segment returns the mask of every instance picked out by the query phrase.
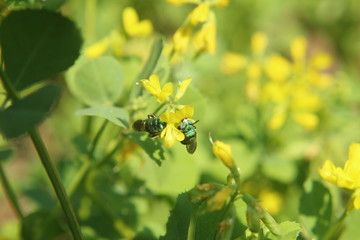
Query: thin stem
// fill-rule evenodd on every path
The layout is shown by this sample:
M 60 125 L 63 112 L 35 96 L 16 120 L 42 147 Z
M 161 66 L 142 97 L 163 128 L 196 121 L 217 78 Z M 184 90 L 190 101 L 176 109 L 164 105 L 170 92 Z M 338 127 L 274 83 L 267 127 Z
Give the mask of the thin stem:
M 97 133 L 92 143 L 91 150 L 90 148 L 89 155 L 89 159 L 92 159 L 97 145 L 101 136 L 105 129 L 109 121 L 106 118 L 103 123 Z
M 68 193 L 69 197 L 71 197 L 77 188 L 85 177 L 89 171 L 90 167 L 90 161 L 86 160 L 87 161 L 84 161 L 80 169 L 75 177 L 68 188 Z
M 96 164 L 97 169 L 98 168 L 102 166 L 116 153 L 118 149 L 122 147 L 125 141 L 126 137 L 123 137 L 113 148 L 108 154 L 101 159 L 101 161 Z
M 15 89 L 11 83 L 9 78 L 8 77 L 2 69 L 1 67 L 0 70 L 0 78 L 2 79 L 3 85 L 5 89 L 7 92 L 8 96 L 12 101 L 16 101 L 19 100 L 19 97 Z
M 156 115 L 166 103 L 165 102 L 163 103 L 157 107 L 153 113 L 153 115 Z
M 16 196 L 12 188 L 4 171 L 3 170 L 1 163 L 0 166 L 0 177 L 5 194 L 8 198 L 8 199 L 14 210 L 18 218 L 22 221 L 23 221 L 24 217 Z
M 64 213 L 73 236 L 75 240 L 83 240 L 82 235 L 80 229 L 80 227 L 69 199 L 65 191 L 65 189 L 62 183 L 58 172 L 54 164 L 51 160 L 47 150 L 37 130 L 35 129 L 29 131 L 29 134 L 44 167 L 51 182 Z

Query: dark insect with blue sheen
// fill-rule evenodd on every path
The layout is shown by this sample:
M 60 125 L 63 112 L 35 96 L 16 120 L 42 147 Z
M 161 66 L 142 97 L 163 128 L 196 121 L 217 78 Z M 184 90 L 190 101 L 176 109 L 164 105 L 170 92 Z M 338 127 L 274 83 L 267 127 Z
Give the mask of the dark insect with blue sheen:
M 194 121 L 186 118 L 184 119 L 183 119 L 178 127 L 179 130 L 183 133 L 185 137 L 183 141 L 180 142 L 185 145 L 186 145 L 186 150 L 187 148 L 188 153 L 192 154 L 196 151 L 197 145 L 197 137 L 196 128 L 195 124 L 199 121 Z
M 162 122 L 157 116 L 153 115 L 148 115 L 148 119 L 143 120 L 139 120 L 135 121 L 133 125 L 133 129 L 137 131 L 145 131 L 149 133 L 148 137 L 153 138 L 159 136 L 164 128 L 167 126 L 166 122 Z

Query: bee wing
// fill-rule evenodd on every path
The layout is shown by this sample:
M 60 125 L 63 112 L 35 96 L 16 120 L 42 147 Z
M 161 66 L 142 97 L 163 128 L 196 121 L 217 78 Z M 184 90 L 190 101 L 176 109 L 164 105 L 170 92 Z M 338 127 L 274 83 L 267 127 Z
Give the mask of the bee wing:
M 187 152 L 191 154 L 192 154 L 196 151 L 197 145 L 197 141 L 195 141 L 197 140 L 193 141 L 190 143 L 186 145 Z

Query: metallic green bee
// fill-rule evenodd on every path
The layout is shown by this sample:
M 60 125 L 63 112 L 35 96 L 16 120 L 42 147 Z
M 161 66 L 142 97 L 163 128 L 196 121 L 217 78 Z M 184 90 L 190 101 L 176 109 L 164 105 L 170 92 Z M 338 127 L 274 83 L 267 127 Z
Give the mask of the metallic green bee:
M 133 127 L 136 131 L 145 131 L 149 133 L 148 137 L 153 138 L 159 136 L 163 130 L 166 126 L 167 125 L 166 122 L 162 122 L 157 116 L 153 115 L 148 115 L 148 119 L 142 120 L 138 120 L 134 122 Z
M 185 145 L 188 152 L 188 153 L 192 154 L 196 151 L 197 145 L 196 129 L 195 124 L 199 121 L 194 121 L 186 118 L 182 120 L 178 128 L 185 136 L 185 138 L 181 143 Z

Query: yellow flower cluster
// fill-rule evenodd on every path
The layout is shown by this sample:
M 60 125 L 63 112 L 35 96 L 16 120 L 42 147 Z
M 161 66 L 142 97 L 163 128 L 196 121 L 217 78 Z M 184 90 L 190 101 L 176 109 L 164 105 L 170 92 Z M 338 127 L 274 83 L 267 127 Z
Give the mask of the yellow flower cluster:
M 96 58 L 104 54 L 108 49 L 112 50 L 115 56 L 121 56 L 123 52 L 123 46 L 125 41 L 125 37 L 121 35 L 118 30 L 113 30 L 109 35 L 97 42 L 87 47 L 84 51 L 84 55 L 89 58 Z M 123 11 L 123 16 L 122 14 L 123 22 L 123 27 L 126 34 L 131 37 L 140 37 L 149 35 L 153 32 L 153 28 L 152 23 L 148 20 L 144 20 L 140 21 L 137 13 L 135 9 L 131 7 L 126 7 Z
M 333 60 L 330 54 L 323 52 L 319 52 L 307 57 L 307 42 L 305 38 L 299 37 L 293 40 L 290 46 L 290 60 L 277 53 L 266 55 L 265 52 L 268 40 L 265 34 L 258 32 L 252 36 L 251 43 L 252 55 L 248 57 L 235 53 L 226 53 L 223 58 L 221 66 L 222 71 L 227 74 L 234 74 L 245 68 L 247 78 L 246 93 L 249 98 L 254 101 L 263 104 L 272 104 L 273 112 L 267 126 L 273 130 L 281 128 L 290 116 L 295 122 L 309 130 L 315 129 L 319 123 L 318 113 L 322 106 L 323 102 L 321 95 L 324 91 L 330 87 L 332 83 L 332 76 L 325 71 L 331 67 Z
M 176 140 L 183 141 L 185 137 L 183 133 L 178 129 L 178 127 L 183 119 L 192 117 L 194 113 L 194 106 L 180 106 L 175 104 L 184 94 L 189 85 L 192 80 L 190 77 L 181 82 L 178 87 L 175 95 L 171 100 L 170 97 L 174 91 L 173 83 L 167 82 L 162 88 L 160 82 L 158 75 L 154 74 L 147 79 L 144 79 L 140 81 L 142 85 L 148 92 L 156 97 L 159 103 L 163 103 L 167 102 L 169 105 L 169 110 L 165 112 L 160 115 L 160 120 L 167 123 L 165 129 L 161 132 L 160 137 L 165 139 L 165 146 L 169 147 L 173 146 Z
M 197 6 L 191 11 L 181 27 L 174 33 L 173 38 L 173 48 L 176 57 L 183 53 L 192 45 L 195 51 L 195 55 L 201 52 L 207 52 L 210 54 L 215 54 L 216 50 L 216 19 L 212 7 L 224 7 L 228 5 L 229 0 L 210 1 L 188 0 L 168 0 L 169 3 L 177 5 L 188 3 L 196 4 Z
M 353 205 L 355 209 L 360 209 L 360 143 L 354 143 L 350 145 L 349 150 L 348 158 L 346 162 L 344 168 L 335 167 L 335 165 L 330 160 L 326 160 L 323 166 L 319 171 L 322 178 L 342 188 L 346 188 L 354 191 L 353 198 Z

